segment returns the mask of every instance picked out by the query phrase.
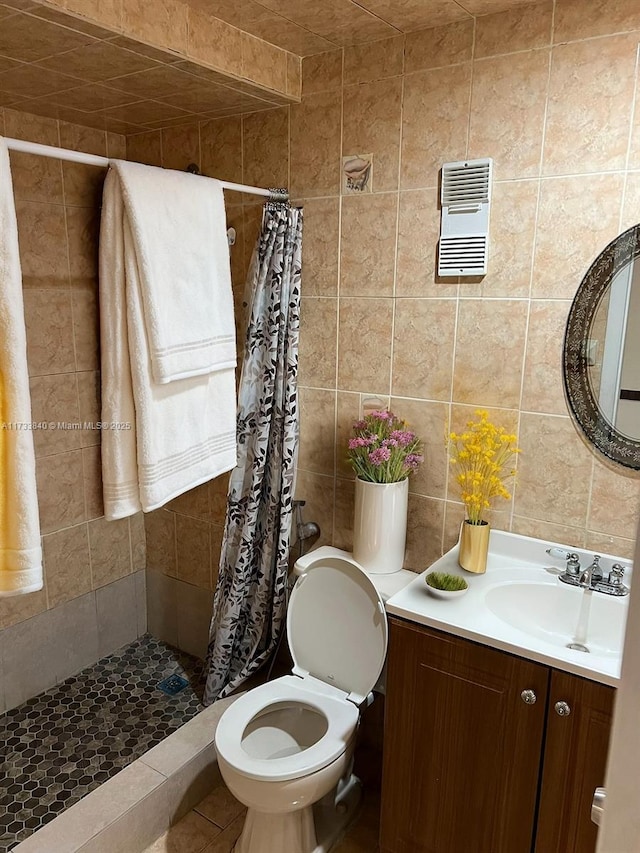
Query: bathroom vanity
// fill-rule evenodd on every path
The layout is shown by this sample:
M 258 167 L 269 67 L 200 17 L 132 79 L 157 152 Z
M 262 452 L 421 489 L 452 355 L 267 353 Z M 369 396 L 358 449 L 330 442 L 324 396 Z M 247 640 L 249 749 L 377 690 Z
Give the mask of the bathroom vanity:
M 591 620 L 586 637 L 587 653 L 567 648 L 581 614 L 583 589 L 566 587 L 550 569 L 559 563 L 544 553 L 551 543 L 494 531 L 486 576 L 463 575 L 471 588 L 464 596 L 444 602 L 428 594 L 423 574 L 387 602 L 390 626 L 387 679 L 380 850 L 386 853 L 594 853 L 598 828 L 589 820 L 594 789 L 604 783 L 610 727 L 626 617 L 626 599 L 592 592 Z M 460 574 L 456 548 L 430 568 Z M 579 552 L 585 567 L 591 555 Z

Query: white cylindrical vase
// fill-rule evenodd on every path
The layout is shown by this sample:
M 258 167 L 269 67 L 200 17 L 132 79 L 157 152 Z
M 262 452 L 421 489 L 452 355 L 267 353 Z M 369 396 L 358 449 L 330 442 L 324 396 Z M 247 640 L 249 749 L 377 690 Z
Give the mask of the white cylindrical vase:
M 391 573 L 401 570 L 403 566 L 406 538 L 408 494 L 408 479 L 393 483 L 373 483 L 356 478 L 355 492 L 354 542 L 353 553 L 354 559 L 370 573 Z

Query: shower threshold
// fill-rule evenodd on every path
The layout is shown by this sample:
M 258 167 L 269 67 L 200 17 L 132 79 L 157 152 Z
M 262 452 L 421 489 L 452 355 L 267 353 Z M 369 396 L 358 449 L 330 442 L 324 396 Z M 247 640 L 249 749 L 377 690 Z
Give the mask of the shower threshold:
M 0 779 L 0 853 L 7 853 L 19 842 L 25 839 L 174 732 L 202 710 L 203 676 L 201 661 L 150 636 L 145 635 L 57 686 L 0 716 L 3 773 Z M 189 682 L 175 694 L 169 695 L 158 686 L 175 674 Z

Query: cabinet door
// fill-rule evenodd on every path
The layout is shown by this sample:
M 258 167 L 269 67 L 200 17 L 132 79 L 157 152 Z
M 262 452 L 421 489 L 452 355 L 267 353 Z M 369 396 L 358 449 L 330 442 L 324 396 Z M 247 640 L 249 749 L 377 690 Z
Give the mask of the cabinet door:
M 590 820 L 592 800 L 595 788 L 604 784 L 615 689 L 554 670 L 551 680 L 546 740 L 543 765 L 541 795 L 535 853 L 592 853 L 596 850 L 597 828 Z M 570 709 L 569 716 L 559 716 L 555 708 L 557 702 L 566 702 Z
M 388 662 L 380 848 L 383 853 L 527 853 L 531 852 L 549 674 L 548 668 L 459 638 L 392 619 Z M 522 690 L 533 690 L 537 698 L 535 704 L 526 704 L 521 697 Z

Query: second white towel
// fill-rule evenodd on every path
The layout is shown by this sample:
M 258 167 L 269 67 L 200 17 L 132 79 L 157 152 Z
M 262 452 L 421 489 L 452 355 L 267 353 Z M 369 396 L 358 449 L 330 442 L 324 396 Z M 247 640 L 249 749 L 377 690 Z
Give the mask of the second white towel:
M 201 176 L 124 161 L 114 160 L 112 166 L 118 176 L 126 214 L 133 239 L 131 250 L 136 263 L 138 286 L 153 375 L 156 382 L 162 383 L 236 366 L 234 315 L 223 190 L 219 181 Z
M 151 511 L 191 488 L 233 468 L 236 463 L 236 397 L 234 368 L 226 368 L 215 372 L 165 383 L 156 382 L 153 373 L 134 234 L 128 217 L 118 174 L 111 168 L 105 181 L 100 240 L 100 295 L 102 374 L 102 457 L 105 515 L 109 520 L 124 517 L 140 510 Z M 180 257 L 176 247 L 176 263 Z

